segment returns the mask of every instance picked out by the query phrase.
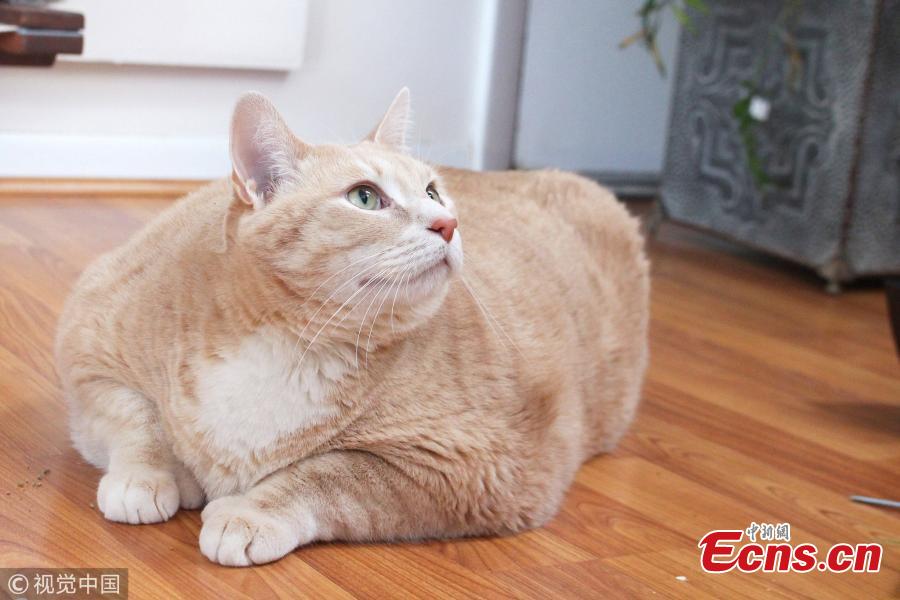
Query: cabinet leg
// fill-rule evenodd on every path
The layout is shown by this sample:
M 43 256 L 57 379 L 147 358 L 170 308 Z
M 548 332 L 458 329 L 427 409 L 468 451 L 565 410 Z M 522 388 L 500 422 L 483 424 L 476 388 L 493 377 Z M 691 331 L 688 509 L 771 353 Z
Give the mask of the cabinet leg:
M 848 270 L 843 260 L 839 257 L 835 257 L 829 261 L 824 265 L 817 269 L 820 276 L 826 280 L 826 285 L 825 289 L 828 294 L 837 295 L 842 292 L 842 282 L 848 280 Z
M 900 358 L 900 277 L 892 277 L 885 280 L 885 284 L 888 308 L 896 349 Z

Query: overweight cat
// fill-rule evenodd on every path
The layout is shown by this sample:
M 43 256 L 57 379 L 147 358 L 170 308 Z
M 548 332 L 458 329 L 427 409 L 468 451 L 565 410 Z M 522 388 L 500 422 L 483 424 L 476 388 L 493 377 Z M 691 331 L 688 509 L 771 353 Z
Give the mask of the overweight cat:
M 208 559 L 228 566 L 272 562 L 302 545 L 321 540 L 368 541 L 510 533 L 541 525 L 554 515 L 581 462 L 614 446 L 635 414 L 647 358 L 648 268 L 637 223 L 609 192 L 577 176 L 554 172 L 481 174 L 438 168 L 412 158 L 404 149 L 409 109 L 408 91 L 402 90 L 371 135 L 352 146 L 308 145 L 294 136 L 265 97 L 248 93 L 236 105 L 231 132 L 232 178 L 210 184 L 172 206 L 121 247 L 94 261 L 78 282 L 61 317 L 56 348 L 59 370 L 70 405 L 72 439 L 85 458 L 105 471 L 96 495 L 106 519 L 131 523 L 165 522 L 180 508 L 203 507 L 199 548 Z

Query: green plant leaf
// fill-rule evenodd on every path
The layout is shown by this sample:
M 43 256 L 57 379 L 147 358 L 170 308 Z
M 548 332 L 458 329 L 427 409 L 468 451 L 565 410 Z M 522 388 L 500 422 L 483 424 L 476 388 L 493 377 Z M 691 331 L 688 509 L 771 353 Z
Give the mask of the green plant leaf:
M 685 4 L 698 11 L 704 13 L 708 13 L 709 9 L 707 5 L 704 0 L 684 0 Z
M 739 124 L 745 120 L 750 120 L 750 115 L 749 108 L 751 100 L 751 96 L 747 96 L 737 101 L 733 106 L 732 109 L 733 116 L 738 120 Z
M 657 0 L 646 0 L 641 7 L 637 12 L 638 16 L 645 17 L 653 12 L 658 9 L 657 4 Z
M 678 5 L 673 3 L 670 7 L 673 13 L 682 26 L 689 29 L 692 29 L 692 23 L 690 19 L 686 13 L 683 8 Z
M 756 139 L 754 132 L 757 123 L 750 113 L 750 106 L 755 93 L 756 86 L 752 82 L 745 81 L 741 85 L 747 90 L 747 94 L 736 101 L 732 107 L 732 113 L 736 122 L 741 143 L 743 147 L 746 160 L 746 166 L 757 189 L 761 194 L 771 183 L 771 179 L 767 173 L 757 151 Z
M 658 47 L 654 39 L 650 38 L 647 42 L 648 49 L 661 76 L 661 77 L 665 78 L 667 74 L 665 63 L 662 57 Z

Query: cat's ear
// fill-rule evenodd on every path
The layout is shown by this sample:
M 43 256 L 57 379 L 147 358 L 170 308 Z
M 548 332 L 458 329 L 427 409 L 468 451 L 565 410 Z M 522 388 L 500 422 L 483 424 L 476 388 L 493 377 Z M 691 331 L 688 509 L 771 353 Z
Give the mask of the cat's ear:
M 232 165 L 232 180 L 237 194 L 243 201 L 257 209 L 266 206 L 281 181 L 296 175 L 296 161 L 305 152 L 305 145 L 293 135 L 276 109 L 266 97 L 256 92 L 248 92 L 239 99 L 232 116 L 230 146 Z
M 404 87 L 397 94 L 381 121 L 371 133 L 367 136 L 366 140 L 385 145 L 401 151 L 407 151 L 407 140 L 411 126 L 411 115 L 410 94 L 408 88 Z

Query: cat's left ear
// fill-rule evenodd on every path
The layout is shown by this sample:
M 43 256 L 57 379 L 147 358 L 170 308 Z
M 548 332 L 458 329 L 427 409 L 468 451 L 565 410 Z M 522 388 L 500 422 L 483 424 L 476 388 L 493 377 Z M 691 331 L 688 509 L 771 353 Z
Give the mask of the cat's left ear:
M 306 152 L 306 145 L 295 137 L 271 102 L 262 94 L 251 92 L 243 95 L 235 107 L 232 119 L 230 147 L 233 170 L 232 179 L 236 193 L 243 201 L 257 209 L 264 207 L 271 199 L 280 183 L 296 175 L 296 160 Z
M 366 140 L 381 144 L 403 152 L 407 151 L 407 140 L 411 127 L 411 110 L 409 89 L 405 86 L 398 93 L 380 122 L 372 132 L 367 136 Z

